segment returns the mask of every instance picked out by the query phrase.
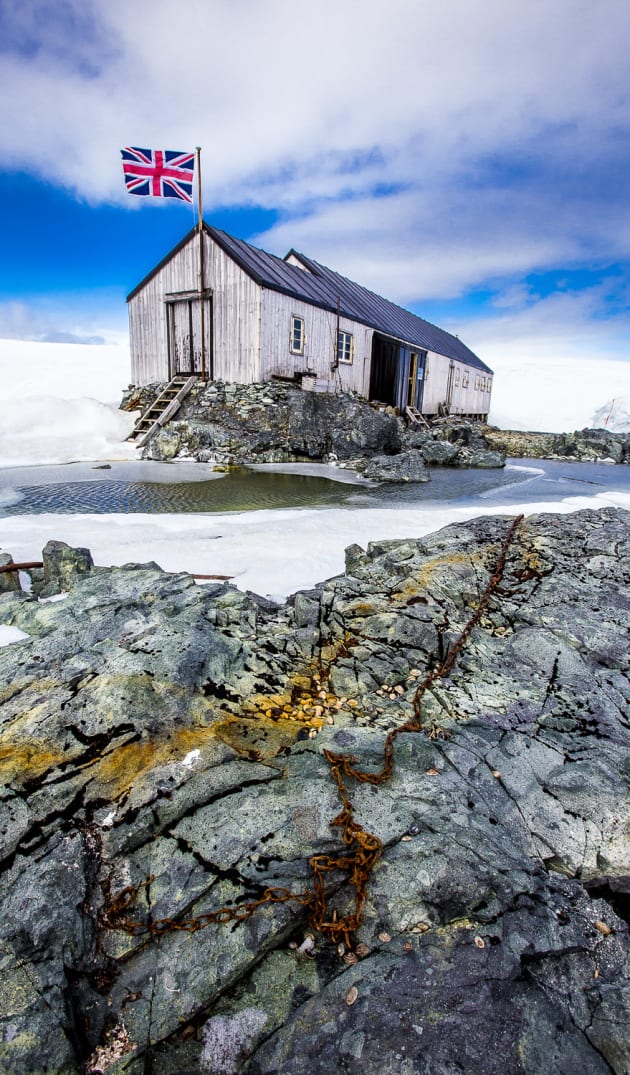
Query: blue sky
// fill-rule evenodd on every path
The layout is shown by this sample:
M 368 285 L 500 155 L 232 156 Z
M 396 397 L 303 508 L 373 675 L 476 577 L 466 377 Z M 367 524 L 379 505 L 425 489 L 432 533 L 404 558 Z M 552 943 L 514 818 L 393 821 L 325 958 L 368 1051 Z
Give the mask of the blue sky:
M 204 218 L 277 254 L 295 247 L 457 333 L 490 364 L 560 356 L 567 363 L 628 360 L 630 110 L 627 71 L 630 31 L 627 0 L 531 0 L 527 5 L 511 0 L 349 0 L 182 0 L 176 9 L 165 0 L 0 0 L 0 133 L 3 167 L 0 173 L 0 337 L 33 340 L 122 341 L 126 331 L 125 293 L 191 228 L 191 207 L 126 195 L 118 150 L 127 144 L 183 150 L 203 148 Z M 630 365 L 620 365 L 620 389 L 630 393 Z

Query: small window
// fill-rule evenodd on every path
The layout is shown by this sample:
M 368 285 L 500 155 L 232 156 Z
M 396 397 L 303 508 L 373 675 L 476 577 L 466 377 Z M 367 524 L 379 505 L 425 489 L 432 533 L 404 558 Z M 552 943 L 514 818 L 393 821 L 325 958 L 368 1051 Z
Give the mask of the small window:
M 492 382 L 492 378 L 488 377 L 487 379 L 486 386 L 486 390 L 489 394 L 491 392 Z
M 337 344 L 337 358 L 338 362 L 342 362 L 350 364 L 353 360 L 353 335 L 343 330 L 339 330 Z
M 305 337 L 304 326 L 304 319 L 297 316 L 292 316 L 291 323 L 290 349 L 293 354 L 304 354 Z
M 462 386 L 466 389 L 469 385 L 469 373 L 466 371 L 464 371 L 462 377 Z
M 486 385 L 486 381 L 485 377 L 481 377 L 480 384 L 480 389 L 485 392 Z
M 480 380 L 479 375 L 476 375 L 475 378 L 474 386 L 475 390 L 479 390 Z
M 455 386 L 459 386 L 460 382 L 460 370 L 458 366 L 455 371 L 455 377 L 454 382 Z

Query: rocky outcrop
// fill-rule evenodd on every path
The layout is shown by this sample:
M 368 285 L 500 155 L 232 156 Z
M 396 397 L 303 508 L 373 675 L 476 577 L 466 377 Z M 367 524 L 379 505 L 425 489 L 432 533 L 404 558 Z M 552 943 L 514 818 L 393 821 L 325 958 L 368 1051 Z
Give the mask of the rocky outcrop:
M 90 551 L 85 548 L 73 548 L 63 542 L 51 540 L 47 543 L 42 552 L 43 574 L 43 586 L 37 590 L 38 596 L 51 596 L 69 590 L 78 579 L 85 575 L 90 573 L 94 565 Z
M 199 382 L 185 399 L 176 417 L 150 441 L 145 451 L 146 457 L 155 459 L 193 457 L 199 460 L 230 464 L 335 458 L 345 460 L 358 456 L 387 453 L 392 454 L 400 451 L 400 430 L 395 417 L 368 406 L 355 394 L 330 395 L 303 391 L 294 385 L 280 382 L 249 385 L 225 384 L 221 382 Z
M 630 433 L 617 433 L 602 429 L 586 429 L 572 433 L 553 434 L 549 433 L 521 432 L 488 428 L 485 432 L 485 437 L 490 445 L 509 456 L 554 459 L 566 459 L 578 461 L 604 461 L 614 463 L 630 463 Z
M 446 442 L 443 423 L 433 431 L 411 432 L 391 407 L 384 411 L 373 407 L 355 393 L 325 394 L 303 391 L 292 383 L 276 382 L 248 385 L 200 382 L 194 386 L 174 418 L 150 440 L 143 453 L 145 457 L 165 461 L 190 458 L 223 466 L 261 462 L 274 463 L 308 460 L 335 461 L 364 473 L 368 465 L 377 481 L 429 481 L 429 475 L 418 461 L 418 451 L 426 464 L 503 467 L 505 457 L 496 450 L 490 450 L 475 423 L 454 423 L 448 432 L 454 443 Z M 146 411 L 163 386 L 156 385 L 128 391 L 121 406 Z
M 65 599 L 42 602 L 22 592 L 0 594 L 0 623 L 17 627 L 29 637 L 1 649 L 0 840 L 0 1069 L 10 1075 L 118 1073 L 392 1073 L 460 1071 L 471 1075 L 626 1072 L 628 1052 L 628 840 L 630 749 L 627 627 L 630 577 L 630 514 L 610 509 L 560 517 L 532 516 L 518 527 L 477 622 L 462 636 L 494 572 L 512 520 L 486 517 L 419 540 L 391 541 L 347 549 L 346 573 L 278 606 L 224 584 L 201 588 L 186 574 L 166 574 L 150 563 L 76 574 Z M 359 927 L 332 943 L 324 926 L 355 912 L 354 891 L 342 862 L 357 849 L 340 841 L 334 755 L 353 755 L 345 781 L 357 825 L 383 845 L 369 878 Z M 354 779 L 351 772 L 379 773 L 385 734 L 413 715 L 415 692 L 429 669 L 441 670 L 424 694 L 421 732 L 403 731 L 395 742 L 393 775 L 382 784 Z M 310 900 L 315 854 L 330 862 L 324 918 Z M 302 902 L 264 900 L 268 889 L 302 894 Z M 256 912 L 240 921 L 230 915 L 244 901 L 261 901 Z
M 355 465 L 357 470 L 367 479 L 379 482 L 397 483 L 414 482 L 428 482 L 430 478 L 423 453 L 417 449 L 409 449 L 393 456 L 374 456 L 366 461 L 360 461 Z

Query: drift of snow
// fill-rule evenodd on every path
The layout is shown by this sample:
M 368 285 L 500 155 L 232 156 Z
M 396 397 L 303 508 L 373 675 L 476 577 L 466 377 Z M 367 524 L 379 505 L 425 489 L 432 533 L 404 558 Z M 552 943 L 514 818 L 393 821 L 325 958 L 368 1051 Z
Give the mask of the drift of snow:
M 104 460 L 137 458 L 137 449 L 125 440 L 137 416 L 119 411 L 118 406 L 129 377 L 129 352 L 126 344 L 101 345 L 44 343 L 11 339 L 0 341 L 0 401 L 2 405 L 2 420 L 0 424 L 0 467 L 63 463 L 78 460 Z
M 630 395 L 616 397 L 597 410 L 592 417 L 590 425 L 594 428 L 605 428 L 612 432 L 630 432 Z
M 101 345 L 89 344 L 51 343 L 11 339 L 0 339 L 0 400 L 22 399 L 31 396 L 53 396 L 59 398 L 75 398 L 88 397 L 117 405 L 129 380 L 130 367 L 129 350 L 125 337 L 117 343 Z
M 137 449 L 130 443 L 124 443 L 134 424 L 134 416 L 94 399 L 62 399 L 49 396 L 28 397 L 4 406 L 2 425 L 0 429 L 0 467 L 8 467 L 90 460 L 135 458 Z

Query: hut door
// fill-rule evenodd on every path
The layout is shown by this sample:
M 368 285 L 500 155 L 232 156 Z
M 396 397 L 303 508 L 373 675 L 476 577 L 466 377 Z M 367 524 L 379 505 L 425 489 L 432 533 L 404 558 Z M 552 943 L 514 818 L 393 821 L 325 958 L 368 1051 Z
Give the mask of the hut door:
M 411 352 L 409 372 L 408 395 L 408 401 L 407 405 L 415 408 L 421 412 L 422 405 L 426 351 L 419 352 Z
M 210 296 L 206 296 L 202 299 L 196 295 L 167 300 L 167 318 L 169 353 L 169 368 L 171 377 L 180 374 L 211 374 L 212 305 Z

